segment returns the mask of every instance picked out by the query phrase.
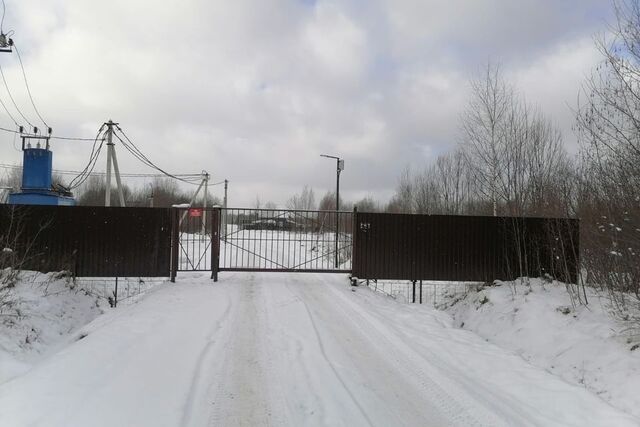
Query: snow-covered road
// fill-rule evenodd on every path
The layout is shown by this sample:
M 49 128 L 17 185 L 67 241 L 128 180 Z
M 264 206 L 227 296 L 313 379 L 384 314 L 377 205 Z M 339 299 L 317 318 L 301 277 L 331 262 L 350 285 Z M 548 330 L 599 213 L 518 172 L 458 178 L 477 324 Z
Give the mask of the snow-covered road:
M 137 304 L 101 316 L 76 335 L 77 341 L 42 362 L 26 374 L 0 386 L 0 426 L 226 426 L 245 425 L 446 426 L 450 425 L 525 426 L 613 426 L 640 425 L 640 421 L 620 412 L 582 388 L 570 385 L 467 331 L 452 328 L 450 316 L 425 306 L 403 305 L 363 287 L 352 289 L 342 275 L 225 273 L 215 285 L 204 276 L 180 275 L 178 283 L 159 286 Z

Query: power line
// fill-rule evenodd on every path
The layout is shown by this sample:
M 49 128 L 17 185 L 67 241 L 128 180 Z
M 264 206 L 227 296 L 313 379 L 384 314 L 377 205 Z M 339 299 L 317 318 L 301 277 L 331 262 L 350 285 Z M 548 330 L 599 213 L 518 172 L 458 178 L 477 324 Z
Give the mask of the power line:
M 60 140 L 79 141 L 86 141 L 93 142 L 95 138 L 77 137 L 72 137 L 56 136 L 52 135 L 51 134 L 50 139 Z M 2 131 L 15 134 L 21 134 L 21 132 L 2 127 L 0 127 L 0 131 Z M 22 133 L 22 135 L 29 136 L 34 135 L 32 134 L 26 133 Z M 0 100 L 0 105 L 2 102 L 0 98 Z M 16 122 L 16 126 L 18 126 L 19 128 L 19 126 Z
M 167 176 L 186 183 L 194 185 L 198 185 L 198 182 L 189 181 L 167 172 L 156 165 L 144 155 L 118 125 L 115 125 L 116 129 L 120 132 L 127 142 L 120 137 L 117 133 L 113 133 L 120 141 L 125 148 L 135 157 L 147 166 L 156 170 Z
M 17 127 L 21 126 L 17 123 L 17 122 L 13 116 L 9 111 L 2 99 L 0 97 L 0 103 L 4 109 L 5 111 Z M 15 131 L 6 129 L 2 129 L 11 132 L 17 132 Z
M 22 112 L 18 106 L 17 105 L 10 90 L 8 85 L 3 71 L 1 65 L 0 68 L 0 75 L 2 78 L 4 85 L 11 100 L 15 108 L 25 121 L 33 128 L 34 126 L 29 120 Z
M 104 143 L 104 136 L 102 139 L 96 151 L 96 145 L 98 140 L 103 133 L 104 127 L 104 123 L 99 129 L 93 144 L 91 153 L 89 161 L 86 167 L 75 177 L 71 181 L 68 188 L 72 189 L 76 188 L 87 180 L 94 168 Z
M 134 178 L 145 178 L 166 177 L 166 175 L 162 174 L 129 173 L 123 173 L 119 174 L 123 177 Z M 59 174 L 64 175 L 76 175 L 82 172 L 81 171 L 52 169 L 52 171 Z M 197 179 L 201 178 L 202 174 L 175 174 L 175 176 L 187 178 Z M 0 163 L 0 168 L 7 169 L 20 169 L 23 167 L 20 166 Z M 92 175 L 102 176 L 106 175 L 106 172 L 92 172 Z M 218 185 L 224 183 L 222 180 L 221 182 L 209 184 L 209 186 Z
M 44 120 L 36 106 L 28 82 L 25 70 L 21 56 L 19 51 L 17 47 L 14 42 L 13 46 L 15 50 L 18 57 L 22 72 L 26 88 L 33 108 L 37 115 L 43 123 L 47 128 L 49 127 L 46 121 Z

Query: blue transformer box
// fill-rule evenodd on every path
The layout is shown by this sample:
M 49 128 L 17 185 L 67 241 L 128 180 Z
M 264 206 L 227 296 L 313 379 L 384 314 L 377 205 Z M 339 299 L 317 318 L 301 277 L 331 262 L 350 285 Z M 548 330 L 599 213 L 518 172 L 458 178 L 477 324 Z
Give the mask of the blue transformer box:
M 54 190 L 52 184 L 52 152 L 44 148 L 23 148 L 23 168 L 21 192 L 9 194 L 8 204 L 25 205 L 50 205 L 73 206 L 76 204 L 74 198 L 68 193 L 64 193 Z
M 25 148 L 23 156 L 22 190 L 41 190 L 50 191 L 52 187 L 52 152 L 46 149 L 40 148 Z

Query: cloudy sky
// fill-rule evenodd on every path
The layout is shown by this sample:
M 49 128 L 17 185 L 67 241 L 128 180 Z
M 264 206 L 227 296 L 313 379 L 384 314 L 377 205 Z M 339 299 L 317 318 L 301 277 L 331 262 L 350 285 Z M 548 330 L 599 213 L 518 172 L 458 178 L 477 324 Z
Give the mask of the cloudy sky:
M 320 195 L 335 185 L 335 163 L 320 157 L 323 152 L 347 159 L 340 192 L 350 201 L 368 195 L 384 201 L 391 195 L 400 171 L 408 165 L 418 170 L 459 143 L 459 116 L 468 97 L 468 82 L 488 59 L 501 62 L 507 74 L 529 100 L 538 104 L 564 131 L 567 148 L 575 151 L 575 138 L 571 132 L 572 114 L 580 84 L 600 58 L 593 46 L 593 34 L 604 31 L 613 14 L 608 0 L 349 0 L 343 1 L 277 0 L 6 0 L 7 11 L 3 29 L 16 31 L 13 37 L 22 55 L 36 104 L 57 135 L 93 137 L 104 120 L 116 120 L 141 150 L 158 165 L 177 174 L 209 171 L 213 180 L 230 179 L 230 206 L 252 206 L 256 197 L 282 204 L 306 183 Z M 54 169 L 81 170 L 88 161 L 90 142 L 54 142 Z M 0 61 L 17 104 L 30 120 L 35 121 L 14 55 L 2 54 Z M 0 132 L 0 163 L 20 164 L 22 154 L 14 149 L 12 135 Z M 122 172 L 151 172 L 117 147 Z M 0 109 L 0 127 L 16 127 L 6 113 Z M 12 108 L 4 87 L 0 87 L 0 98 Z M 105 170 L 106 158 L 103 153 L 96 170 Z

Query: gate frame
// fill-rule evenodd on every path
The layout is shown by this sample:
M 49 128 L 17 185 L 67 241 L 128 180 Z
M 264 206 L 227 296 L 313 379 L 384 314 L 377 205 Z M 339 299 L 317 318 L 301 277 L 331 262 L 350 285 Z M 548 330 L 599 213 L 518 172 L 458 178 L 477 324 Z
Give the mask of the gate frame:
M 347 269 L 300 269 L 278 268 L 266 269 L 262 268 L 220 267 L 220 249 L 222 214 L 222 210 L 236 210 L 240 209 L 253 210 L 266 210 L 264 209 L 240 208 L 222 208 L 218 206 L 210 208 L 200 208 L 210 213 L 211 229 L 210 243 L 211 251 L 211 278 L 214 282 L 218 281 L 219 272 L 225 271 L 248 272 L 280 272 L 303 273 L 343 273 L 351 275 L 353 271 L 353 258 L 356 244 L 355 239 L 356 238 L 355 227 L 357 223 L 357 209 L 355 206 L 353 211 L 325 211 L 327 212 L 344 213 L 342 214 L 351 213 L 352 217 L 351 252 L 352 250 L 351 268 Z M 180 232 L 180 212 L 191 208 L 181 207 L 172 207 L 171 255 L 170 281 L 175 283 L 176 277 L 179 270 Z M 274 209 L 282 211 L 294 211 L 303 212 L 299 210 L 281 209 Z M 324 211 L 303 211 L 306 212 L 326 212 Z

